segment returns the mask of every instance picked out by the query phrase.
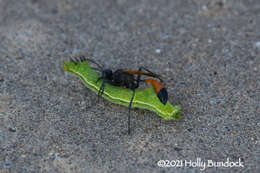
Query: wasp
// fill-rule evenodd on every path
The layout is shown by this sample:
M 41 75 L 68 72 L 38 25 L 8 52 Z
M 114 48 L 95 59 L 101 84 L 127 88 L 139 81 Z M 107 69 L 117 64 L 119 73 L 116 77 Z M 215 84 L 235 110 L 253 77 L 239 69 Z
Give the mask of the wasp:
M 102 83 L 100 88 L 98 92 L 98 96 L 101 96 L 104 92 L 105 87 L 106 83 L 110 84 L 111 85 L 123 87 L 131 89 L 133 92 L 128 108 L 128 133 L 129 135 L 131 131 L 130 124 L 130 112 L 135 94 L 135 89 L 139 88 L 139 84 L 142 82 L 149 84 L 151 84 L 158 98 L 161 102 L 161 103 L 165 105 L 167 103 L 168 99 L 168 94 L 166 88 L 163 84 L 163 81 L 161 76 L 152 72 L 146 68 L 142 66 L 136 71 L 132 70 L 122 69 L 118 69 L 114 71 L 108 68 L 104 68 L 104 66 L 91 59 L 85 58 L 84 56 L 80 56 L 77 60 L 71 59 L 72 62 L 77 63 L 77 61 L 82 61 L 80 62 L 86 61 L 90 62 L 96 65 L 97 67 L 98 68 L 93 68 L 101 73 L 101 75 L 97 80 L 96 82 L 102 80 Z M 142 75 L 151 77 L 153 78 L 148 78 L 143 80 L 141 78 Z M 159 79 L 159 81 L 155 80 L 154 78 Z

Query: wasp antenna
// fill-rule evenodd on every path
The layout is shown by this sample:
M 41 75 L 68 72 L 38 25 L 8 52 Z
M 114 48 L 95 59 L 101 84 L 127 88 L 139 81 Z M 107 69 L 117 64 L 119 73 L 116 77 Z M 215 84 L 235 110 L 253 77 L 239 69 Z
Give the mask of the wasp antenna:
M 84 56 L 80 56 L 79 58 L 81 63 L 82 62 L 86 60 Z
M 77 64 L 77 61 L 72 57 L 70 57 L 70 61 L 74 63 L 75 64 Z
M 78 62 L 78 61 L 77 57 L 73 57 L 72 59 L 75 64 L 79 63 Z
M 98 68 L 93 68 L 95 67 L 91 68 L 97 71 L 102 72 L 102 70 Z
M 79 56 L 77 58 L 77 62 L 81 62 L 81 60 Z
M 103 71 L 104 67 L 104 66 L 99 64 L 95 61 L 91 59 L 87 58 L 85 58 L 85 60 L 93 63 L 96 65 L 97 65 L 97 66 L 99 69 L 99 71 Z
M 158 75 L 158 80 L 159 78 L 160 82 L 164 84 L 164 82 L 161 75 Z

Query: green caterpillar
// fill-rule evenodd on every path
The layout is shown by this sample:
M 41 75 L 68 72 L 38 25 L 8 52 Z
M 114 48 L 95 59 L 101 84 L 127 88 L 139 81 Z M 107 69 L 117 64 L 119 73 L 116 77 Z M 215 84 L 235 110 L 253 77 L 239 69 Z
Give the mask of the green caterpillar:
M 180 112 L 180 106 L 175 106 L 171 105 L 169 100 L 165 105 L 161 103 L 154 91 L 152 87 L 144 89 L 136 89 L 134 98 L 132 104 L 132 108 L 139 108 L 149 110 L 155 112 L 164 119 L 181 119 Z M 86 87 L 93 91 L 97 94 L 101 86 L 102 81 L 96 82 L 99 76 L 89 65 L 86 61 L 80 62 L 75 63 L 71 61 L 63 62 L 63 67 L 65 71 L 69 72 L 79 77 L 82 81 Z M 133 93 L 132 90 L 121 87 L 115 86 L 108 84 L 107 83 L 104 92 L 102 96 L 103 97 L 113 103 L 122 105 L 128 107 Z

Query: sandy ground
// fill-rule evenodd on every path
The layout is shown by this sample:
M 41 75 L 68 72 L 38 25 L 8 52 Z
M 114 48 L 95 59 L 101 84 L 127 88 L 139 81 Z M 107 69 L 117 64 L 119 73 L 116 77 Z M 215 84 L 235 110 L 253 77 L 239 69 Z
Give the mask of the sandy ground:
M 260 172 L 260 39 L 260 0 L 198 0 L 194 1 L 184 0 L 130 0 L 76 0 L 0 0 L 0 172 L 17 172 L 21 173 L 32 172 L 143 172 L 147 173 L 168 172 L 200 172 L 202 168 L 195 163 L 222 162 L 236 162 L 241 161 L 243 166 L 237 167 L 208 167 L 202 172 Z M 126 68 L 134 70 L 141 66 L 145 66 L 157 73 L 163 75 L 168 88 L 169 99 L 174 105 L 181 104 L 182 120 L 170 121 L 162 120 L 156 113 L 138 109 L 132 109 L 132 134 L 127 136 L 127 108 L 110 103 L 103 99 L 97 100 L 97 96 L 83 85 L 79 79 L 65 72 L 62 68 L 62 62 L 71 56 L 84 55 L 95 59 L 111 69 Z M 180 163 L 174 167 L 162 168 L 157 165 L 158 160 L 167 160 Z M 193 166 L 188 163 L 195 162 Z

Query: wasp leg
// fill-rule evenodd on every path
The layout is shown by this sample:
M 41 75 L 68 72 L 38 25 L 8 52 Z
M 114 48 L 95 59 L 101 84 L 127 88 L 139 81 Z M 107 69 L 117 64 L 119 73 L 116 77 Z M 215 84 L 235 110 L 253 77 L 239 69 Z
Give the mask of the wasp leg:
M 99 77 L 96 82 L 96 84 L 99 80 L 103 79 L 103 77 Z
M 162 80 L 160 75 L 157 74 L 152 72 L 146 68 L 142 66 L 138 68 L 140 69 L 137 71 L 141 71 L 144 70 L 152 74 L 153 75 L 155 76 L 152 76 L 159 79 L 162 84 L 163 82 L 163 80 Z
M 100 88 L 98 92 L 98 103 L 99 101 L 100 96 L 104 93 L 105 83 L 107 83 L 103 80 Z
M 135 95 L 135 89 L 133 89 L 133 93 L 132 97 L 130 101 L 130 103 L 128 107 L 129 111 L 128 118 L 128 134 L 130 135 L 131 130 L 130 123 L 130 112 L 132 105 L 133 100 Z
M 99 71 L 103 71 L 104 67 L 104 66 L 99 64 L 95 61 L 91 59 L 83 57 L 84 59 L 85 60 L 91 62 L 96 65 L 97 65 L 97 66 L 99 69 Z

